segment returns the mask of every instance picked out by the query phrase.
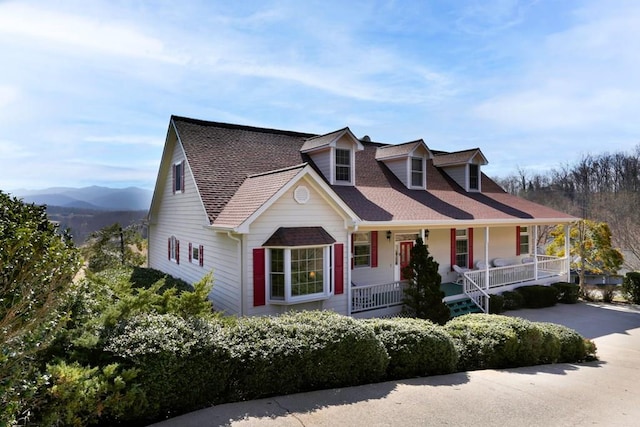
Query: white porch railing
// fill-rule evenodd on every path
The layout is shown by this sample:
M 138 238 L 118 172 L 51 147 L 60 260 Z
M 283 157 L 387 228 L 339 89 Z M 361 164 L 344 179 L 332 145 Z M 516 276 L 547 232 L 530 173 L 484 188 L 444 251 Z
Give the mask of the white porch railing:
M 408 284 L 404 281 L 397 281 L 392 283 L 357 286 L 352 286 L 351 290 L 352 300 L 352 307 L 351 312 L 354 313 L 396 306 L 403 304 L 404 290 Z
M 518 264 L 501 267 L 493 267 L 486 270 L 475 270 L 469 271 L 464 274 L 465 278 L 472 282 L 480 288 L 485 290 L 512 284 L 528 281 L 538 280 L 542 278 L 562 275 L 568 271 L 567 266 L 567 259 L 548 256 L 538 256 L 537 267 L 535 263 Z

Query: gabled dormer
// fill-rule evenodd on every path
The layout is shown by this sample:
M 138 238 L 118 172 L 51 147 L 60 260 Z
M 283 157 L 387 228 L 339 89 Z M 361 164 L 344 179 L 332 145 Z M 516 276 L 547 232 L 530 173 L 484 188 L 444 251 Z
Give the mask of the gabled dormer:
M 481 166 L 488 164 L 487 158 L 483 155 L 479 148 L 451 153 L 439 153 L 434 156 L 433 161 L 434 166 L 440 168 L 451 178 L 467 192 L 481 192 Z
M 300 151 L 309 155 L 318 168 L 331 185 L 340 185 L 355 186 L 355 153 L 364 149 L 363 145 L 355 136 L 347 126 L 345 128 L 323 135 L 310 138 L 305 141 Z
M 433 157 L 433 155 L 423 140 L 419 140 L 397 145 L 390 145 L 377 148 L 376 153 L 376 160 L 383 162 L 408 189 L 421 189 L 423 190 L 427 188 L 427 161 Z

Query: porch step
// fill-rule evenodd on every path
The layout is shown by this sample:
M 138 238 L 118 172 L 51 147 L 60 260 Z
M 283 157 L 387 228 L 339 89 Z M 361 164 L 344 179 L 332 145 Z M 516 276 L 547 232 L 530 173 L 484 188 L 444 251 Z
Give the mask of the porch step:
M 451 317 L 455 317 L 470 313 L 480 313 L 483 311 L 469 298 L 464 298 L 454 301 L 450 301 L 446 303 L 450 310 Z

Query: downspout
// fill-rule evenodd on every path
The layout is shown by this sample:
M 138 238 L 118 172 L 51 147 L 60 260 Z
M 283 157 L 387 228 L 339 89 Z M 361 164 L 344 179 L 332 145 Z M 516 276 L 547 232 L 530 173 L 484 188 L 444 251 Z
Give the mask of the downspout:
M 244 286 L 245 281 L 244 280 L 245 270 L 243 264 L 242 244 L 242 240 L 232 235 L 232 231 L 228 231 L 227 236 L 232 240 L 236 241 L 238 250 L 237 258 L 239 261 L 239 268 L 241 276 L 240 285 L 241 298 L 240 299 L 241 303 L 241 307 L 240 316 L 244 316 L 245 314 Z

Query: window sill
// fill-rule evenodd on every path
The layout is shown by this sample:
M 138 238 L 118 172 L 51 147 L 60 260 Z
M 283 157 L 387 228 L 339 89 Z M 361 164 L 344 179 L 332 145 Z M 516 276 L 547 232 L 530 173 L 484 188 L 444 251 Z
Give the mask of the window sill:
M 319 301 L 328 300 L 333 294 L 315 294 L 307 296 L 291 298 L 288 300 L 272 300 L 274 299 L 268 300 L 269 304 L 276 305 L 291 305 L 300 304 Z

